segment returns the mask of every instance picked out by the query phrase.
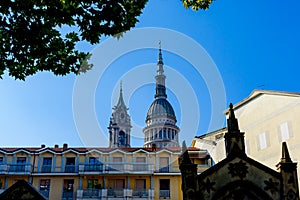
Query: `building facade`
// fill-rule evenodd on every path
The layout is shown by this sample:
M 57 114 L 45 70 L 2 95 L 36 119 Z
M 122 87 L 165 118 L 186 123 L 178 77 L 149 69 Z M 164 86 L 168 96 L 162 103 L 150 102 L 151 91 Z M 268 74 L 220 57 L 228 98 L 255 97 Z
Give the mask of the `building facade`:
M 159 147 L 179 147 L 178 139 L 180 135 L 178 135 L 180 130 L 176 123 L 177 122 L 176 117 L 174 110 L 172 106 L 167 99 L 166 89 L 165 82 L 166 77 L 164 74 L 163 64 L 164 65 L 162 57 L 161 46 L 159 49 L 159 53 L 157 65 L 158 66 L 157 73 L 155 77 L 156 81 L 156 89 L 155 98 L 148 111 L 146 119 L 146 126 L 143 130 L 144 134 L 144 147 L 150 147 L 154 146 Z
M 296 162 L 300 160 L 300 142 L 300 134 L 296 132 L 300 129 L 299 117 L 300 115 L 300 93 L 294 92 L 288 92 L 264 90 L 254 90 L 248 97 L 234 105 L 235 114 L 239 121 L 241 130 L 247 133 L 245 136 L 245 150 L 247 155 L 275 170 L 278 159 L 281 156 L 278 150 L 282 142 L 288 142 L 291 156 Z M 208 150 L 215 163 L 216 163 L 222 160 L 226 157 L 224 135 L 228 128 L 223 128 L 195 138 L 192 146 Z M 228 119 L 228 110 L 226 110 L 225 113 Z M 298 175 L 300 172 L 299 167 L 298 169 Z
M 145 141 L 144 147 L 133 148 L 130 144 L 131 121 L 127 106 L 125 105 L 123 97 L 122 84 L 120 84 L 120 94 L 116 105 L 113 109 L 108 128 L 109 136 L 109 148 L 70 148 L 66 143 L 62 146 L 47 147 L 43 145 L 37 148 L 0 148 L 0 193 L 6 190 L 19 180 L 25 180 L 48 199 L 53 200 L 87 200 L 96 199 L 119 200 L 123 199 L 150 200 L 168 199 L 177 200 L 182 200 L 181 177 L 178 161 L 182 152 L 178 142 L 179 129 L 176 125 L 176 116 L 171 104 L 167 100 L 161 48 L 159 48 L 158 68 L 156 77 L 156 90 L 155 99 L 148 111 L 146 119 L 146 125 L 144 129 Z M 198 166 L 198 174 L 211 166 L 211 160 L 207 151 L 192 147 L 187 150 L 193 163 Z
M 225 151 L 226 155 L 224 159 L 197 176 L 197 166 L 191 162 L 188 153 L 184 154 L 180 167 L 182 174 L 182 180 L 183 200 L 195 200 L 199 199 L 204 200 L 225 200 L 229 199 L 236 200 L 299 200 L 299 193 L 297 169 L 297 163 L 293 162 L 289 153 L 286 142 L 282 143 L 281 159 L 278 158 L 279 162 L 277 165 L 278 170 L 276 171 L 247 156 L 245 149 L 245 142 L 244 137 L 245 133 L 240 131 L 238 123 L 234 113 L 232 103 L 228 112 L 227 126 L 227 130 L 224 136 L 225 144 Z M 276 150 L 280 152 L 280 147 Z
M 55 200 L 59 199 L 68 200 L 100 199 L 117 200 L 126 198 L 140 200 L 153 199 L 171 199 L 173 200 L 182 199 L 182 194 L 180 189 L 181 183 L 181 175 L 179 170 L 178 159 L 181 153 L 181 148 L 158 148 L 154 149 L 150 148 L 69 148 L 66 143 L 62 146 L 48 147 L 43 146 L 36 148 L 0 148 L 0 193 L 7 189 L 19 180 L 24 180 L 28 182 L 42 194 L 50 200 Z M 199 173 L 211 166 L 211 163 L 207 151 L 203 151 L 196 148 L 190 148 L 189 152 L 199 167 Z

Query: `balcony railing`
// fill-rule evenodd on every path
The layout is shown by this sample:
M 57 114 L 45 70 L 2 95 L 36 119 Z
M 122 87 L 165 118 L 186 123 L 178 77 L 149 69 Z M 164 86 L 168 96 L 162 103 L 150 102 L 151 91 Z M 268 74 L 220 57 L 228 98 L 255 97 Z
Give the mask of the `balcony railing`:
M 0 164 L 0 174 L 13 173 L 19 173 L 17 174 L 23 173 L 27 174 L 32 172 L 33 173 L 70 173 L 89 174 L 98 173 L 96 174 L 103 173 L 114 174 L 129 173 L 138 174 L 167 173 L 180 173 L 179 167 L 178 165 L 160 166 L 155 167 L 155 165 L 146 163 L 111 163 L 91 164 L 84 164 L 74 165 L 57 166 L 53 165 L 42 165 L 39 169 L 36 165 L 32 170 L 32 165 L 28 164 Z M 210 167 L 210 165 L 202 164 L 198 164 L 198 173 L 202 172 Z
M 74 198 L 74 192 L 72 191 L 63 191 L 62 196 L 62 200 L 73 200 Z
M 42 174 L 43 173 L 47 173 L 51 172 L 51 167 L 53 166 L 49 165 L 43 165 L 41 169 Z
M 159 197 L 162 198 L 170 198 L 170 190 L 160 190 L 159 193 Z
M 152 189 L 133 189 L 135 190 L 129 189 L 111 189 L 113 188 L 107 189 L 98 189 L 86 188 L 88 189 L 81 190 L 77 190 L 77 199 L 112 199 L 116 198 L 125 199 L 145 200 L 143 199 L 153 200 L 154 198 L 154 190 Z
M 49 192 L 51 191 L 47 190 L 39 190 L 39 191 L 44 197 L 49 198 Z
M 7 170 L 8 166 L 4 164 L 1 164 L 0 167 L 0 173 L 2 174 L 7 172 Z
M 84 171 L 89 172 L 103 172 L 103 164 L 85 164 L 84 167 Z
M 124 195 L 124 189 L 107 189 L 107 196 L 110 197 L 123 197 Z
M 159 168 L 159 172 L 162 173 L 167 173 L 171 170 L 169 170 L 169 166 L 167 166 Z
M 148 196 L 148 190 L 144 189 L 134 189 L 132 195 L 134 196 L 132 197 L 147 198 Z
M 25 173 L 31 172 L 32 168 L 31 170 L 31 165 L 25 164 L 11 164 L 13 165 L 8 165 L 8 172 L 27 172 Z
M 100 189 L 88 188 L 84 190 L 83 191 L 83 197 L 86 198 L 97 198 L 102 196 L 102 190 Z
M 65 172 L 68 173 L 75 173 L 75 168 L 76 170 L 75 165 L 66 165 L 65 168 Z
M 133 170 L 136 171 L 140 172 L 143 171 L 148 171 L 149 169 L 149 164 L 141 163 L 137 163 L 133 164 Z
M 124 172 L 125 166 L 124 164 L 126 163 L 110 163 L 112 164 L 108 164 L 105 169 L 107 171 L 113 171 Z
M 79 173 L 91 173 L 95 172 L 102 173 L 133 173 L 137 172 L 144 173 L 153 173 L 153 164 L 141 163 L 103 163 L 99 164 L 95 164 L 91 165 L 87 164 L 80 164 L 79 167 Z

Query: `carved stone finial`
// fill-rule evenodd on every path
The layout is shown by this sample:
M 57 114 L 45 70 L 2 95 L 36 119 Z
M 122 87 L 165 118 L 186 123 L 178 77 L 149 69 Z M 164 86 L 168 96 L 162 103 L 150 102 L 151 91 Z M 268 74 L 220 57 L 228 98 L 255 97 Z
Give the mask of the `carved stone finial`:
M 185 139 L 182 144 L 182 163 L 187 164 L 191 164 L 191 160 L 190 160 L 186 144 Z
M 290 157 L 286 142 L 283 142 L 282 145 L 282 155 L 281 162 L 284 163 L 292 163 L 292 161 Z
M 229 109 L 229 116 L 227 121 L 228 127 L 228 132 L 235 131 L 239 131 L 239 128 L 237 119 L 235 117 L 233 106 L 232 102 L 231 104 L 230 102 Z
M 234 104 L 230 103 L 229 108 L 229 118 L 234 119 L 235 119 L 234 108 L 233 110 L 233 105 Z
M 186 144 L 185 139 L 182 144 L 182 152 L 184 153 L 187 149 L 187 148 Z

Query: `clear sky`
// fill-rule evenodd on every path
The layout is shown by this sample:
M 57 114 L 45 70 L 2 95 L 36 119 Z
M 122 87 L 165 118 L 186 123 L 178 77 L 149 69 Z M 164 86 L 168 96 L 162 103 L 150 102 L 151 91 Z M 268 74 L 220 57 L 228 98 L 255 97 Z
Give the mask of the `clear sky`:
M 195 135 L 199 135 L 220 128 L 224 125 L 225 118 L 222 113 L 230 102 L 236 103 L 247 97 L 255 89 L 261 89 L 300 92 L 299 76 L 300 58 L 300 1 L 292 0 L 284 3 L 278 0 L 272 1 L 257 1 L 217 0 L 213 2 L 209 10 L 195 12 L 184 8 L 179 0 L 150 0 L 139 19 L 140 21 L 133 30 L 118 41 L 115 39 L 103 38 L 101 45 L 92 46 L 84 43 L 77 46 L 81 50 L 94 52 L 92 60 L 97 69 L 106 70 L 102 74 L 91 72 L 97 75 L 95 83 L 82 83 L 81 77 L 76 77 L 72 74 L 62 77 L 55 76 L 48 72 L 41 72 L 22 81 L 5 76 L 0 81 L 0 119 L 1 135 L 0 146 L 39 146 L 43 144 L 50 145 L 67 143 L 71 146 L 102 145 L 106 142 L 105 136 L 99 135 L 98 130 L 106 134 L 112 107 L 117 101 L 120 80 L 123 80 L 123 89 L 125 101 L 128 106 L 133 125 L 132 136 L 133 134 L 132 146 L 139 146 L 143 145 L 141 129 L 145 126 L 145 119 L 147 111 L 152 101 L 155 90 L 154 80 L 158 50 L 156 49 L 158 40 L 161 40 L 167 79 L 168 98 L 175 110 L 181 131 L 181 139 L 190 139 Z M 125 44 L 129 49 L 124 53 L 120 53 Z M 93 113 L 84 113 L 88 108 L 92 109 Z M 87 142 L 84 138 L 89 138 L 93 143 Z M 108 59 L 110 55 L 114 55 L 114 59 Z M 89 97 L 87 104 L 83 99 Z

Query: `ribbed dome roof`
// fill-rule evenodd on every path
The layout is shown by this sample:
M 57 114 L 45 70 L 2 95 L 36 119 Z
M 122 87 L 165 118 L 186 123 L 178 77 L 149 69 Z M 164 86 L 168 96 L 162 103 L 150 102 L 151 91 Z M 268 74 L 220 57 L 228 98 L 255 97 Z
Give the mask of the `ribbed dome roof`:
M 155 99 L 151 105 L 148 111 L 146 119 L 147 120 L 151 118 L 160 117 L 169 117 L 174 119 L 175 121 L 176 119 L 175 113 L 171 104 L 164 98 L 157 98 L 159 99 Z

